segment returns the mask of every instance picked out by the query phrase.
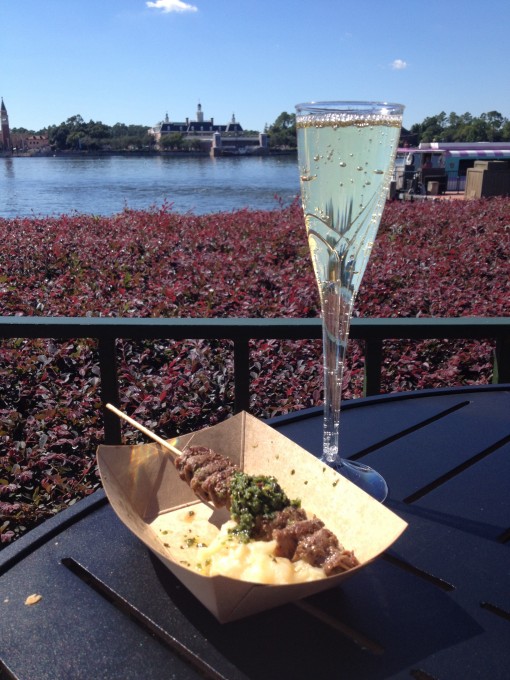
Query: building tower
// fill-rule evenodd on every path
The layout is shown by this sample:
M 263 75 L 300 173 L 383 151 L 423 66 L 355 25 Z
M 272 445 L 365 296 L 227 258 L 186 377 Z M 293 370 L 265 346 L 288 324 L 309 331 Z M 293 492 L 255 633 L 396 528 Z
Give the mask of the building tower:
M 199 102 L 197 109 L 197 122 L 202 123 L 203 123 L 204 119 L 204 114 L 203 114 L 201 105 Z
M 8 116 L 6 108 L 2 97 L 0 108 L 1 135 L 1 139 L 3 152 L 11 152 L 12 149 L 10 132 Z

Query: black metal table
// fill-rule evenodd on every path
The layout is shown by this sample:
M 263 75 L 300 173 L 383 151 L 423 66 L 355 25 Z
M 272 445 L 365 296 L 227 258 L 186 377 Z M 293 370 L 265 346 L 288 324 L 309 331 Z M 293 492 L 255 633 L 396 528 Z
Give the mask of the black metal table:
M 342 436 L 344 456 L 370 464 L 384 475 L 391 490 L 386 504 L 409 523 L 409 527 L 389 551 L 334 590 L 239 621 L 220 625 L 117 519 L 101 491 L 49 521 L 0 553 L 0 668 L 5 676 L 26 680 L 95 678 L 127 680 L 221 678 L 232 680 L 413 678 L 417 680 L 509 679 L 510 673 L 510 385 L 484 388 L 429 391 L 369 398 L 345 404 Z M 317 409 L 272 421 L 273 426 L 316 454 L 321 446 L 321 418 Z M 37 592 L 44 597 L 36 606 L 25 606 L 25 598 Z

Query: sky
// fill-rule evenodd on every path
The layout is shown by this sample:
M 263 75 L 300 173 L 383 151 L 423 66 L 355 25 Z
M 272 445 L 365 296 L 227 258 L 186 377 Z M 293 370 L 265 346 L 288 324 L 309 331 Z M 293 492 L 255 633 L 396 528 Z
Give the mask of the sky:
M 11 126 L 37 131 L 77 115 L 113 126 L 116 122 L 152 126 L 168 115 L 172 122 L 196 118 L 197 103 L 201 104 L 205 118 L 220 124 L 229 122 L 234 116 L 244 129 L 261 130 L 285 111 L 291 113 L 298 102 L 328 100 L 367 100 L 403 103 L 406 107 L 403 126 L 407 128 L 443 111 L 476 115 L 495 110 L 510 119 L 508 35 L 510 4 L 507 0 L 486 0 L 482 3 L 456 0 L 408 0 L 396 3 L 380 0 L 148 0 L 0 0 L 0 96 L 4 99 Z

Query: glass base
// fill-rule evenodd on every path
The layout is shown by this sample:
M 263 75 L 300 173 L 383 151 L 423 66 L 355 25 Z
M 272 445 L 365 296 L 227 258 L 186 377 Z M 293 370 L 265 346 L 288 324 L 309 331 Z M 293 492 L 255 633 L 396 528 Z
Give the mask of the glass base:
M 383 477 L 377 472 L 364 464 L 344 459 L 340 459 L 338 463 L 327 463 L 332 467 L 340 474 L 359 487 L 379 502 L 383 502 L 386 498 L 388 493 L 388 487 Z

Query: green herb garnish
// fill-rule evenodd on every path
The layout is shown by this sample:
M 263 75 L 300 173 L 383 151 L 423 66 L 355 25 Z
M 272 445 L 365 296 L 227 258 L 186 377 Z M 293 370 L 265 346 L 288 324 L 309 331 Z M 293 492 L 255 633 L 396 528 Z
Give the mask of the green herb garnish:
M 297 500 L 291 501 L 273 476 L 254 476 L 241 472 L 236 472 L 231 479 L 230 486 L 231 505 L 230 509 L 231 517 L 238 525 L 229 532 L 235 534 L 242 542 L 248 542 L 251 538 L 257 517 L 272 518 L 275 512 L 280 511 L 291 505 L 298 507 L 301 503 Z

